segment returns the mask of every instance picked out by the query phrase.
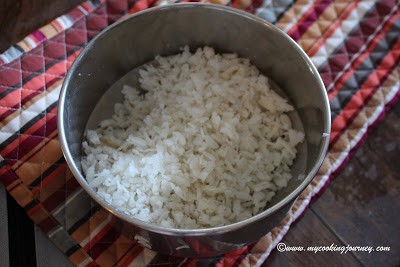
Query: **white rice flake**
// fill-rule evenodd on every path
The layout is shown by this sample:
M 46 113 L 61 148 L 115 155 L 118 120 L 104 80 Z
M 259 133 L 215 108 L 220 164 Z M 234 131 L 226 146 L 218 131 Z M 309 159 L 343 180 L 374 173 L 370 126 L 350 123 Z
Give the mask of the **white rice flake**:
M 296 146 L 304 140 L 304 133 L 294 130 L 287 112 L 294 109 L 290 104 L 271 89 L 267 77 L 263 76 L 247 59 L 240 58 L 235 54 L 218 54 L 210 47 L 199 48 L 193 55 L 186 46 L 181 54 L 168 57 L 156 57 L 156 64 L 145 66 L 139 73 L 140 87 L 147 91 L 143 97 L 136 88 L 123 86 L 124 101 L 115 105 L 115 112 L 112 118 L 102 121 L 97 129 L 87 131 L 83 147 L 85 155 L 82 160 L 83 170 L 90 185 L 107 201 L 119 209 L 138 219 L 166 227 L 191 229 L 220 226 L 246 219 L 262 211 L 278 189 L 286 186 L 291 177 L 289 168 L 296 156 Z

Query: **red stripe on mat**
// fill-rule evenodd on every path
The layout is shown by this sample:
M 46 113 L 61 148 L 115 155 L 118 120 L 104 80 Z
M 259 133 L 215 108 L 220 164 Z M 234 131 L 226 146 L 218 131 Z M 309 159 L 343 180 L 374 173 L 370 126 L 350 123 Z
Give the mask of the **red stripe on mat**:
M 42 231 L 47 234 L 48 233 L 52 230 L 60 226 L 58 222 L 50 215 L 44 220 L 38 224 Z M 41 209 L 43 209 L 42 206 Z
M 343 87 L 347 80 L 354 75 L 355 72 L 360 66 L 368 57 L 373 50 L 375 49 L 381 39 L 382 40 L 385 36 L 385 35 L 390 29 L 396 20 L 400 17 L 399 12 L 397 14 L 390 18 L 390 20 L 386 22 L 383 28 L 377 35 L 373 37 L 372 41 L 368 43 L 367 48 L 359 55 L 355 59 L 353 55 L 354 62 L 351 62 L 351 69 L 349 64 L 347 69 L 342 70 L 341 75 L 334 78 L 333 88 L 328 91 L 328 97 L 331 101 Z
M 242 247 L 244 248 L 225 254 L 224 256 L 216 265 L 216 267 L 235 266 L 235 265 L 237 261 L 243 254 L 244 253 L 248 251 L 248 248 L 246 247 Z
M 6 145 L 3 150 L 0 151 L 0 154 L 6 159 L 12 159 L 18 155 L 18 159 L 22 158 L 20 153 L 19 155 L 19 149 L 20 145 L 23 141 L 24 136 L 34 136 L 47 137 L 56 130 L 57 130 L 56 125 L 56 117 L 46 121 L 46 116 L 42 117 L 32 124 L 26 132 L 21 132 L 17 134 L 19 135 L 17 138 Z M 51 122 L 48 126 L 47 122 Z M 55 129 L 53 128 L 55 124 Z
M 36 151 L 27 157 L 24 161 L 20 161 L 16 162 L 16 165 L 13 165 L 13 169 L 16 171 L 25 163 L 29 163 L 29 160 L 39 153 L 43 153 L 42 149 L 47 145 L 52 142 L 56 140 L 58 143 L 57 135 L 56 135 L 51 138 L 44 137 L 40 136 L 35 136 L 24 134 L 23 134 L 19 136 L 19 148 L 18 152 L 19 154 L 19 158 L 21 158 L 32 152 L 35 148 Z M 55 134 L 55 131 L 51 132 Z M 50 157 L 53 155 L 47 155 Z M 61 149 L 60 147 L 60 151 L 61 153 Z
M 4 107 L 0 106 L 0 125 L 2 125 L 2 124 L 7 117 L 14 113 L 18 111 L 18 109 L 16 108 Z
M 41 93 L 40 91 L 24 90 L 22 90 L 20 91 L 21 99 L 20 105 L 23 106 L 27 105 L 32 99 Z
M 13 189 L 14 187 L 19 185 L 23 181 L 19 181 L 19 179 L 17 175 L 13 172 L 8 164 L 7 164 L 1 168 L 0 171 L 0 180 L 4 187 L 9 191 Z M 9 187 L 9 186 L 14 183 L 16 183 L 11 187 Z
M 56 64 L 47 70 L 45 71 L 50 71 L 55 75 L 49 75 L 39 74 L 31 80 L 35 81 L 37 80 L 41 82 L 37 82 L 36 86 L 40 86 L 40 88 L 34 88 L 31 90 L 40 90 L 38 91 L 44 90 L 44 85 L 47 89 L 53 85 L 64 77 L 66 73 L 64 66 L 66 63 L 66 61 L 73 61 L 76 57 L 80 51 L 80 50 L 70 55 L 67 59 L 60 62 Z M 21 88 L 14 90 L 13 92 L 5 96 L 7 101 L 11 101 L 12 103 L 18 100 L 23 102 L 21 103 L 26 103 L 32 95 L 25 93 L 21 93 Z M 7 117 L 14 114 L 14 112 L 21 112 L 17 109 L 12 111 L 6 111 L 0 116 L 1 121 L 7 120 Z M 13 98 L 12 102 L 8 97 L 8 95 Z M 21 105 L 16 106 L 19 108 Z M 23 97 L 21 100 L 21 95 Z
M 88 252 L 91 248 L 91 247 L 95 246 L 97 242 L 102 239 L 113 226 L 112 220 L 105 225 L 103 227 L 95 236 L 91 237 L 90 241 L 83 247 L 84 250 Z M 107 217 L 103 220 L 107 220 L 109 218 Z M 101 227 L 99 224 L 97 227 Z M 110 214 L 109 216 L 111 216 Z
M 19 90 L 13 90 L 0 99 L 0 106 L 10 108 L 19 108 L 21 96 Z M 1 88 L 3 89 L 0 89 L 0 93 L 1 93 L 10 89 Z
M 52 212 L 53 210 L 61 205 L 64 205 L 67 198 L 70 194 L 64 189 L 66 188 L 70 188 L 69 193 L 71 193 L 71 190 L 77 189 L 79 188 L 79 184 L 76 180 L 75 178 L 70 178 L 67 182 L 58 189 L 50 196 L 44 201 L 42 203 L 43 207 L 45 207 L 48 211 Z M 58 176 L 53 175 L 51 176 L 46 177 L 46 179 L 51 179 Z
M 120 235 L 113 227 L 112 227 L 104 231 L 104 235 L 95 243 L 93 243 L 88 252 L 89 255 L 95 260 L 117 239 Z
M 332 131 L 330 141 L 330 148 L 334 145 L 342 134 L 343 132 L 354 119 L 357 114 L 361 111 L 365 103 L 369 101 L 378 89 L 397 65 L 397 63 L 400 59 L 400 38 L 394 46 L 391 51 L 385 57 L 380 64 L 369 76 L 358 91 L 353 95 L 351 100 L 335 119 L 333 120 L 332 125 Z M 388 64 L 392 67 L 388 70 Z
M 53 177 L 54 177 L 65 171 L 65 168 L 67 168 L 63 165 L 58 165 L 45 177 L 40 177 L 36 178 L 41 180 L 40 181 L 37 186 L 34 187 L 30 189 L 34 195 L 38 194 L 42 188 L 46 188 L 47 185 L 52 181 Z M 46 172 L 47 170 L 43 171 Z M 35 179 L 34 183 L 36 181 Z M 75 178 L 74 180 L 76 180 Z
M 144 249 L 143 247 L 137 245 L 133 245 L 132 248 L 130 248 L 126 254 L 127 255 L 125 259 L 124 258 L 124 256 L 120 258 L 124 260 L 124 261 L 121 263 L 116 264 L 120 267 L 128 267 L 135 259 Z
M 346 8 L 337 21 L 330 25 L 326 33 L 322 36 L 306 51 L 309 56 L 311 57 L 315 55 L 321 48 L 326 42 L 328 38 L 330 38 L 348 17 L 351 13 L 357 6 L 357 5 L 360 1 L 361 0 L 356 0 L 358 1 L 353 2 L 349 5 Z
M 287 33 L 292 39 L 296 41 L 300 39 L 302 35 L 306 32 L 311 25 L 315 23 L 326 8 L 327 8 L 335 1 L 331 0 L 325 0 L 321 1 L 316 1 L 303 15 L 300 19 L 292 28 L 287 31 Z

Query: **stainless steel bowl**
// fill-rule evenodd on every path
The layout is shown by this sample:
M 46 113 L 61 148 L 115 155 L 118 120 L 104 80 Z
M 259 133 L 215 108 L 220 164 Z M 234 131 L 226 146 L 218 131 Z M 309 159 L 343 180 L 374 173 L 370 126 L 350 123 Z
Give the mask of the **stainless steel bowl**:
M 135 14 L 108 28 L 94 38 L 83 50 L 73 64 L 64 82 L 59 100 L 58 115 L 59 136 L 65 158 L 74 175 L 83 188 L 93 199 L 117 218 L 119 228 L 125 235 L 158 252 L 185 257 L 208 257 L 234 250 L 255 241 L 275 227 L 285 215 L 295 199 L 312 180 L 322 163 L 328 147 L 330 128 L 330 109 L 324 86 L 316 69 L 302 49 L 284 33 L 272 25 L 250 14 L 227 7 L 204 4 L 181 4 L 151 9 Z M 89 185 L 82 174 L 80 165 L 81 153 L 81 145 L 85 128 L 96 104 L 105 92 L 124 75 L 133 69 L 151 60 L 157 55 L 169 55 L 178 53 L 180 48 L 187 45 L 193 48 L 208 45 L 222 52 L 234 52 L 249 59 L 266 75 L 276 82 L 290 100 L 297 110 L 306 135 L 306 142 L 299 149 L 299 154 L 292 172 L 295 178 L 290 181 L 287 187 L 279 191 L 263 212 L 246 220 L 222 227 L 188 230 L 166 228 L 144 222 L 128 216 L 119 211 L 99 197 Z

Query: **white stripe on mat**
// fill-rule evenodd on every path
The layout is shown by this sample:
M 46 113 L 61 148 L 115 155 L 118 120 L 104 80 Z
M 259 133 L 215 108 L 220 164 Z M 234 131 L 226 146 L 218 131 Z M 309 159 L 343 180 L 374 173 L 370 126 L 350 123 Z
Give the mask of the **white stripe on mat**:
M 393 6 L 390 12 L 384 19 L 381 24 L 377 26 L 375 30 L 372 34 L 368 36 L 367 40 L 357 53 L 353 55 L 352 56 L 349 61 L 338 74 L 337 74 L 332 83 L 328 84 L 330 85 L 326 88 L 328 92 L 333 89 L 334 86 L 337 81 L 341 78 L 343 74 L 351 68 L 355 60 L 357 60 L 362 53 L 366 50 L 368 46 L 375 38 L 381 31 L 383 27 L 386 23 L 389 20 L 393 18 L 398 10 L 398 6 L 396 5 L 394 6 Z
M 369 10 L 373 7 L 376 1 L 370 0 L 361 2 L 354 8 L 346 19 L 340 25 L 329 38 L 326 39 L 324 45 L 318 50 L 316 54 L 313 55 L 311 59 L 317 68 L 326 62 L 329 57 L 343 42 L 348 36 L 351 31 L 359 24 L 360 20 L 367 12 Z
M 157 254 L 157 253 L 148 249 L 144 249 L 128 266 L 131 267 L 138 267 L 147 266 L 151 261 Z
M 310 201 L 313 196 L 318 193 L 329 177 L 329 174 L 335 171 L 341 165 L 348 155 L 347 152 L 341 155 L 334 163 L 332 163 L 331 167 L 328 171 L 328 174 L 323 176 L 323 178 L 313 189 L 313 190 L 301 204 L 297 211 L 292 216 L 289 221 L 279 233 L 265 253 L 261 255 L 257 262 L 256 266 L 260 266 L 267 258 L 271 252 L 282 239 L 289 229 L 292 223 L 304 212 Z M 386 80 L 391 81 L 396 80 L 397 82 L 390 86 L 385 86 L 385 83 L 382 87 L 391 88 L 385 97 L 385 103 L 381 103 L 381 107 L 380 105 L 369 118 L 364 128 L 359 130 L 360 131 L 349 144 L 345 151 L 350 151 L 352 149 L 360 142 L 368 127 L 374 123 L 375 123 L 379 116 L 384 110 L 385 104 L 391 101 L 396 95 L 399 90 L 400 86 L 400 80 L 398 79 L 400 71 L 400 64 L 389 76 Z M 363 110 L 366 108 L 364 106 Z
M 306 12 L 311 6 L 313 6 L 316 1 L 314 0 L 302 4 L 302 8 L 298 11 L 300 12 L 295 13 L 296 16 L 288 23 L 282 28 L 281 29 L 286 32 L 287 32 L 296 24 L 297 24 L 300 19 Z M 298 8 L 298 3 L 296 6 L 296 4 L 291 8 Z M 279 20 L 278 22 L 275 24 L 279 24 Z
M 51 92 L 45 91 L 43 92 L 44 96 L 39 99 L 29 107 L 25 109 L 20 109 L 20 114 L 7 123 L 7 124 L 0 128 L 1 133 L 0 138 L 0 144 L 7 140 L 11 136 L 16 133 L 26 124 L 39 114 L 41 113 L 58 100 L 59 95 L 61 87 L 61 82 L 60 85 L 55 88 Z
M 90 240 L 94 237 L 110 222 L 112 218 L 112 216 L 110 213 L 107 218 L 100 224 L 94 229 L 90 229 L 90 234 L 80 243 L 81 247 L 83 247 L 90 242 Z

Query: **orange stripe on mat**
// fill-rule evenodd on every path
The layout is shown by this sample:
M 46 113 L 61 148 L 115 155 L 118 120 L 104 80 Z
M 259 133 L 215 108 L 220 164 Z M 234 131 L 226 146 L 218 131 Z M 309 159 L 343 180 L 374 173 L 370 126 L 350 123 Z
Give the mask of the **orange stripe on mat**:
M 391 51 L 385 56 L 378 67 L 371 73 L 358 91 L 353 95 L 351 99 L 340 113 L 332 122 L 332 131 L 331 135 L 330 140 L 331 145 L 333 145 L 342 132 L 353 119 L 356 114 L 360 111 L 365 102 L 367 102 L 376 91 L 378 86 L 380 85 L 382 79 L 385 79 L 388 74 L 387 68 L 389 64 L 394 66 L 396 61 L 400 58 L 400 38 L 393 47 Z
M 42 202 L 46 201 L 53 193 L 59 190 L 64 188 L 67 183 L 67 182 L 72 178 L 65 175 L 66 170 L 66 166 L 64 165 L 58 165 L 48 176 L 41 178 L 44 180 L 41 180 L 39 184 L 35 187 L 31 189 L 31 190 L 34 195 L 39 194 L 39 200 Z M 49 164 L 48 167 L 52 166 L 53 165 Z
M 135 247 L 133 242 L 129 240 L 125 237 L 121 235 L 111 244 L 111 245 L 96 258 L 96 261 L 99 265 L 104 266 L 114 266 L 128 253 L 126 252 L 130 252 L 133 247 Z M 139 249 L 137 244 L 135 249 L 139 250 L 143 250 L 143 248 Z M 132 250 L 133 254 L 138 255 L 137 251 L 133 251 Z M 120 266 L 122 265 L 117 265 Z
M 313 42 L 303 48 L 306 50 L 307 54 L 311 57 L 315 55 L 319 50 L 333 34 L 341 25 L 348 17 L 351 13 L 356 7 L 360 0 L 357 1 L 353 2 L 352 2 L 343 9 L 340 14 L 339 19 L 338 19 L 333 23 L 331 22 L 326 25 L 320 29 L 323 34 L 318 37 L 318 38 L 313 40 Z M 304 35 L 308 35 L 307 33 Z M 304 38 L 303 36 L 302 39 Z
M 43 162 L 50 164 L 54 164 L 62 157 L 62 153 L 58 139 L 48 139 L 43 141 L 37 146 L 40 146 L 40 150 L 34 150 L 34 154 L 30 154 L 29 161 L 22 162 L 15 171 L 17 174 L 26 185 L 29 185 L 35 180 L 43 173 L 44 169 Z M 53 135 L 57 135 L 56 131 Z
M 315 8 L 321 4 L 325 2 L 322 0 L 320 0 L 320 1 L 316 1 L 308 8 L 306 12 L 303 13 L 301 17 L 287 32 L 288 35 L 291 35 L 299 29 L 303 24 L 305 20 L 309 17 L 311 13 L 315 12 Z M 332 2 L 328 4 L 331 5 L 332 5 L 333 2 Z
M 127 267 L 136 259 L 139 254 L 143 252 L 144 248 L 138 245 L 133 245 L 132 247 L 123 258 L 120 259 L 121 263 L 118 263 L 118 266 L 121 267 Z
M 103 210 L 98 210 L 100 211 L 97 211 L 93 214 L 72 233 L 71 234 L 72 237 L 80 244 L 86 239 L 90 237 L 92 231 L 95 229 L 105 221 L 108 219 L 109 213 Z
M 334 87 L 328 91 L 328 97 L 330 101 L 337 95 L 341 88 L 343 88 L 348 79 L 353 76 L 356 71 L 359 67 L 369 55 L 386 35 L 386 34 L 390 29 L 396 20 L 400 18 L 400 13 L 397 13 L 385 24 L 383 28 L 368 45 L 365 51 L 359 55 L 355 61 L 351 63 L 351 69 L 346 71 L 340 76 L 338 80 L 333 83 Z
M 76 251 L 70 256 L 69 255 L 69 259 L 74 265 L 79 266 L 81 266 L 82 263 L 84 267 L 85 266 L 86 266 L 85 262 L 91 262 L 94 260 L 81 248 Z
M 96 235 L 91 237 L 90 241 L 83 247 L 85 251 L 89 251 L 91 248 L 91 247 L 95 246 L 96 243 L 102 238 L 113 228 L 114 225 L 111 220 L 110 222 L 105 225 Z
M 19 108 L 20 98 L 21 97 L 20 93 L 21 92 L 17 89 L 10 92 L 2 98 L 0 100 L 0 106 L 5 107 L 15 108 Z M 1 128 L 4 124 L 4 122 L 3 121 L 0 125 Z

